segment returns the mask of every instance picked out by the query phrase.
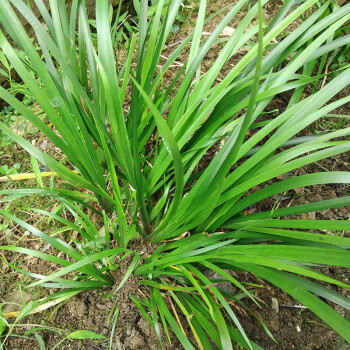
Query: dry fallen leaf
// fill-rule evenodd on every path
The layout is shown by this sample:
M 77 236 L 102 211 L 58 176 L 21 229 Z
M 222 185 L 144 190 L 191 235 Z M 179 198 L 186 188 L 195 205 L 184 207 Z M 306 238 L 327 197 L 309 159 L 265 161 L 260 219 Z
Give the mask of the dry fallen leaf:
M 220 35 L 221 36 L 230 37 L 234 33 L 235 29 L 231 27 L 226 26 Z M 208 36 L 212 34 L 211 32 L 202 32 L 202 36 Z
M 221 35 L 224 36 L 232 36 L 235 30 L 234 28 L 226 26 L 222 32 Z

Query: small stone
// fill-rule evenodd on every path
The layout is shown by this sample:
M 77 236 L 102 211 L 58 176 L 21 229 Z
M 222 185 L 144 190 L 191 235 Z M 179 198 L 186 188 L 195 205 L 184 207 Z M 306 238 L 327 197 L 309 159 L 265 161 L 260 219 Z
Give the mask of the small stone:
M 145 337 L 151 337 L 153 333 L 154 329 L 153 331 L 152 327 L 146 319 L 142 317 L 137 324 L 138 328 Z
M 350 348 L 350 346 L 346 343 L 344 343 L 346 342 L 342 340 L 338 342 L 335 346 L 335 350 L 349 350 Z
M 238 278 L 239 277 L 237 273 L 233 270 L 229 270 L 230 275 L 235 278 Z
M 1 261 L 0 262 L 0 271 L 1 269 L 2 273 L 6 273 L 9 269 L 8 265 L 5 263 Z
M 297 331 L 297 332 L 301 332 L 301 330 L 300 326 L 298 326 L 296 327 Z
M 105 236 L 105 226 L 102 226 L 98 231 L 100 236 Z
M 38 148 L 42 150 L 46 150 L 48 145 L 48 140 L 44 139 L 40 144 Z
M 311 213 L 307 213 L 309 214 L 307 215 L 309 220 L 315 220 L 316 218 L 316 212 L 309 212 Z
M 234 294 L 234 288 L 231 282 L 226 280 L 227 279 L 216 272 L 212 270 L 205 270 L 203 273 L 204 275 L 210 279 L 221 279 L 225 281 L 221 281 L 217 282 L 217 286 L 220 290 L 221 289 L 230 294 Z M 225 272 L 229 274 L 230 272 L 230 270 L 224 270 Z
M 280 329 L 278 317 L 277 316 L 275 322 L 274 320 L 270 320 L 269 329 L 274 332 L 276 332 Z
M 235 30 L 234 28 L 226 26 L 222 32 L 221 34 L 222 36 L 226 36 L 228 37 L 232 36 Z
M 132 337 L 136 334 L 136 330 L 133 326 L 132 328 L 132 325 L 128 325 L 126 332 L 127 335 L 131 337 Z
M 123 350 L 124 348 L 120 339 L 121 338 L 119 338 L 115 335 L 113 340 L 112 341 L 112 349 L 119 350 Z
M 85 303 L 81 300 L 77 298 L 74 299 L 70 300 L 70 301 L 67 305 L 67 306 L 69 309 L 69 313 L 75 317 L 82 319 L 83 322 L 86 311 L 86 307 Z
M 25 303 L 27 303 L 32 300 L 33 300 L 33 296 L 30 294 L 26 292 L 15 291 L 7 296 L 7 302 L 3 308 L 3 310 L 2 308 L 3 313 L 8 313 L 18 311 L 22 308 L 23 299 L 24 297 Z
M 279 303 L 277 299 L 276 298 L 272 298 L 271 301 L 271 305 L 272 309 L 276 312 L 277 315 L 279 312 Z
M 145 346 L 145 342 L 144 340 L 140 334 L 137 334 L 131 338 L 128 345 L 132 349 L 140 348 Z

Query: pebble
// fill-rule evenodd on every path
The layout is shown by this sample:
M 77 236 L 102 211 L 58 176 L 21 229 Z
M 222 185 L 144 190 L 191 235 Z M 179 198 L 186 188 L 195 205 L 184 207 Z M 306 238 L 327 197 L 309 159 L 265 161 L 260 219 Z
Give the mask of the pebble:
M 2 273 L 6 273 L 9 269 L 9 266 L 5 263 L 1 261 L 0 262 L 0 271 L 1 269 Z
M 145 342 L 143 338 L 140 334 L 137 334 L 131 338 L 128 345 L 129 345 L 129 347 L 133 349 L 140 348 L 144 347 L 145 343 Z
M 231 282 L 227 281 L 219 281 L 221 282 L 217 282 L 217 286 L 220 290 L 221 289 L 230 294 L 234 294 L 234 288 Z M 227 279 L 225 278 L 216 272 L 215 272 L 212 270 L 205 270 L 204 273 L 205 276 L 210 278 L 211 279 L 225 279 L 223 280 Z M 230 273 L 230 270 L 224 270 L 225 272 Z
M 33 295 L 30 294 L 26 292 L 14 291 L 8 295 L 6 299 L 7 299 L 5 304 L 2 310 L 4 312 L 2 313 L 7 313 L 11 312 L 18 311 L 21 309 L 23 301 L 23 296 L 26 303 L 34 299 Z
M 271 305 L 272 309 L 276 312 L 277 315 L 279 312 L 279 303 L 277 299 L 276 298 L 272 298 L 271 301 Z
M 101 310 L 106 310 L 107 308 L 105 305 L 101 304 L 97 304 L 96 307 Z
M 132 328 L 132 325 L 128 325 L 126 332 L 127 335 L 131 337 L 132 337 L 136 334 L 136 330 L 133 326 Z

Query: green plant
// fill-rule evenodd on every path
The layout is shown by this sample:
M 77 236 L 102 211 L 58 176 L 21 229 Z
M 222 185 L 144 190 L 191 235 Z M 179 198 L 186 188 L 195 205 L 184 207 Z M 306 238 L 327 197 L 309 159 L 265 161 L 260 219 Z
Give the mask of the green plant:
M 349 121 L 349 116 L 343 115 L 331 115 L 331 118 L 327 118 L 327 115 L 325 118 L 321 118 L 318 123 L 317 128 L 319 130 L 314 130 L 314 132 L 319 133 L 321 133 L 325 131 L 333 131 L 341 129 L 348 125 Z
M 308 164 L 350 150 L 349 128 L 344 128 L 307 139 L 295 137 L 301 130 L 349 101 L 350 97 L 334 98 L 350 82 L 350 67 L 344 66 L 337 76 L 316 93 L 299 100 L 306 85 L 325 76 L 304 74 L 303 67 L 345 43 L 328 39 L 350 18 L 350 4 L 341 7 L 324 17 L 329 1 L 318 8 L 296 29 L 279 42 L 273 41 L 294 21 L 318 1 L 307 0 L 289 12 L 295 1 L 286 1 L 274 19 L 264 31 L 262 8 L 269 0 L 262 0 L 250 7 L 208 71 L 201 72 L 201 62 L 233 17 L 251 1 L 239 0 L 205 41 L 200 40 L 205 19 L 205 0 L 201 1 L 195 30 L 180 44 L 160 68 L 162 51 L 182 1 L 171 1 L 164 20 L 160 23 L 164 2 L 160 0 L 153 18 L 148 22 L 147 0 L 140 1 L 139 34 L 131 37 L 128 56 L 123 63 L 114 55 L 107 0 L 96 1 L 97 50 L 93 46 L 84 1 L 74 0 L 69 17 L 64 2 L 51 0 L 49 14 L 42 0 L 35 0 L 46 24 L 41 23 L 21 0 L 3 0 L 0 4 L 0 23 L 29 59 L 25 63 L 1 33 L 0 48 L 55 127 L 54 131 L 4 89 L 0 87 L 0 96 L 45 134 L 69 159 L 71 166 L 66 167 L 36 148 L 1 123 L 2 130 L 37 159 L 70 183 L 70 187 L 46 187 L 38 189 L 2 190 L 4 202 L 30 194 L 56 197 L 76 219 L 75 223 L 45 210 L 40 213 L 62 223 L 79 234 L 70 246 L 61 238 L 50 236 L 5 211 L 0 213 L 51 245 L 53 251 L 63 251 L 63 257 L 14 246 L 2 246 L 1 249 L 33 255 L 65 267 L 50 275 L 44 276 L 21 271 L 39 280 L 30 285 L 79 290 L 113 286 L 113 271 L 124 258 L 130 258 L 130 266 L 118 287 L 108 295 L 113 296 L 127 281 L 131 274 L 141 275 L 141 284 L 149 287 L 150 299 L 131 298 L 153 327 L 160 340 L 159 322 L 167 332 L 168 324 L 186 349 L 213 349 L 213 344 L 221 349 L 232 349 L 232 340 L 247 349 L 260 349 L 249 339 L 229 303 L 234 302 L 244 305 L 239 296 L 226 293 L 205 271 L 210 270 L 233 284 L 245 296 L 258 303 L 244 282 L 232 277 L 226 270 L 243 270 L 267 280 L 297 299 L 325 321 L 349 342 L 349 323 L 318 296 L 350 310 L 350 300 L 316 282 L 320 281 L 346 288 L 350 286 L 322 273 L 323 264 L 349 268 L 349 239 L 335 233 L 349 229 L 349 221 L 299 220 L 287 216 L 350 205 L 350 196 L 293 206 L 244 215 L 244 209 L 279 193 L 311 185 L 350 182 L 350 172 L 325 172 L 293 177 L 278 181 L 276 177 Z M 285 91 L 293 92 L 284 113 L 255 122 L 273 97 Z M 217 77 L 227 63 L 248 40 L 256 43 L 220 82 Z M 39 55 L 12 8 L 10 2 L 34 28 L 43 56 Z M 188 61 L 166 83 L 165 78 L 172 64 L 191 41 Z M 183 334 L 168 300 L 182 312 L 193 335 L 189 338 Z M 217 154 L 205 165 L 202 160 L 211 147 L 216 147 Z M 309 230 L 331 230 L 334 236 Z M 133 50 L 137 48 L 136 65 L 133 65 Z M 90 213 L 95 213 L 98 220 L 92 220 Z M 250 25 L 258 14 L 258 23 Z
M 27 134 L 29 135 L 35 133 L 36 131 L 28 121 L 21 119 L 16 110 L 14 110 L 12 106 L 5 106 L 1 112 L 0 110 L 0 121 L 7 125 L 9 127 L 17 129 L 19 134 L 23 135 Z M 5 147 L 10 144 L 11 144 L 11 140 L 10 140 L 0 131 L 0 144 L 1 148 Z M 15 93 L 19 91 L 24 91 L 25 89 L 20 84 L 14 83 L 11 83 L 12 86 L 10 90 Z M 22 103 L 27 106 L 33 106 L 33 100 L 25 96 Z M 16 88 L 14 86 L 15 84 L 19 87 Z M 0 151 L 0 152 L 1 155 L 4 152 Z
M 11 125 L 16 119 L 16 115 L 14 111 L 12 106 L 5 106 L 3 110 L 0 112 L 0 116 L 1 120 L 2 121 L 7 125 Z M 11 142 L 0 130 L 0 143 L 1 147 L 4 147 L 12 143 Z M 0 155 L 1 154 L 4 152 L 0 151 Z
M 2 312 L 2 308 L 4 304 L 0 304 L 0 349 L 3 350 L 6 342 L 9 336 L 12 336 L 13 332 L 13 331 L 16 326 L 22 319 L 33 311 L 38 305 L 35 301 L 29 301 L 27 304 L 26 302 L 23 294 L 21 290 L 23 301 L 22 306 L 16 317 L 15 321 L 13 323 L 9 323 L 6 319 L 4 313 Z
M 105 337 L 99 334 L 95 333 L 91 331 L 85 330 L 77 330 L 79 331 L 75 331 L 69 334 L 53 347 L 50 349 L 52 350 L 56 349 L 58 346 L 64 342 L 69 339 L 74 340 L 81 339 L 79 340 L 90 339 L 104 339 Z
M 344 25 L 340 27 L 328 38 L 327 42 L 333 42 L 334 48 L 330 53 L 326 52 L 323 56 L 313 62 L 309 62 L 308 67 L 304 67 L 306 74 L 312 71 L 317 68 L 317 74 L 321 74 L 322 72 L 329 73 L 322 79 L 316 81 L 313 85 L 314 92 L 315 91 L 323 86 L 324 86 L 325 82 L 330 74 L 330 79 L 340 73 L 339 69 L 345 66 L 345 68 L 348 64 L 350 56 L 349 30 L 350 28 L 349 23 L 344 23 Z M 340 7 L 336 0 L 334 0 L 328 4 L 328 7 L 321 18 L 321 19 L 326 17 L 335 11 L 337 11 Z M 320 8 L 325 2 L 321 1 L 315 5 Z M 344 42 L 340 45 L 335 44 L 338 40 L 338 42 Z M 307 17 L 303 18 L 304 21 Z
M 52 302 L 43 300 L 39 303 L 32 301 L 26 302 L 25 297 L 21 290 L 22 298 L 22 304 L 21 309 L 17 312 L 10 312 L 9 314 L 5 314 L 1 311 L 4 304 L 0 304 L 0 349 L 2 350 L 6 349 L 6 343 L 9 337 L 18 337 L 27 338 L 31 335 L 34 334 L 39 346 L 40 350 L 44 350 L 46 349 L 44 341 L 39 333 L 43 331 L 57 332 L 58 334 L 62 336 L 64 332 L 60 329 L 55 327 L 51 327 L 44 324 L 21 324 L 20 322 L 25 317 L 33 313 L 39 312 L 47 308 L 63 301 L 76 293 L 69 293 L 58 298 Z M 88 330 L 77 330 L 67 334 L 53 347 L 50 350 L 56 349 L 60 345 L 67 340 L 78 340 L 91 339 L 100 340 L 106 337 Z M 22 335 L 15 335 L 14 333 L 15 327 L 31 327 Z M 13 322 L 7 321 L 11 318 L 16 318 Z
M 123 49 L 127 49 L 129 44 L 129 38 L 136 30 L 137 26 L 130 21 L 130 16 L 127 11 L 120 15 L 122 7 L 123 2 L 120 0 L 117 10 L 116 16 L 114 16 L 114 9 L 112 4 L 109 5 L 109 21 L 111 28 L 111 38 L 113 47 L 116 49 L 122 48 Z M 92 32 L 91 36 L 96 47 L 97 37 L 96 32 Z M 92 27 L 96 29 L 96 19 L 90 19 L 89 23 Z
M 191 8 L 191 6 L 186 6 L 184 1 L 183 0 L 180 4 L 179 9 L 176 15 L 176 17 L 172 25 L 172 29 L 171 30 L 172 34 L 176 34 L 180 29 L 179 25 L 184 24 L 185 20 L 183 10 L 187 7 Z M 151 0 L 151 4 L 148 9 L 148 17 L 153 16 L 156 12 L 159 2 L 159 0 Z M 162 14 L 162 18 L 165 18 L 165 16 L 168 10 L 169 5 L 171 4 L 171 0 L 165 0 L 163 6 Z M 136 11 L 139 13 L 140 5 L 140 1 L 138 0 L 133 0 L 134 6 Z
M 9 169 L 8 165 L 4 165 L 0 167 L 0 174 L 1 176 L 6 175 L 11 175 L 18 174 L 18 172 L 21 166 L 20 167 L 20 163 L 16 163 L 11 167 Z
M 26 302 L 25 295 L 19 287 L 22 298 L 22 304 L 19 311 L 5 313 L 1 310 L 6 303 L 0 303 L 0 350 L 6 349 L 6 343 L 9 337 L 17 336 L 26 338 L 29 335 L 35 333 L 35 336 L 40 346 L 40 350 L 45 349 L 42 337 L 35 332 L 39 331 L 48 330 L 57 332 L 61 335 L 61 330 L 57 328 L 40 324 L 33 324 L 29 326 L 32 327 L 22 335 L 14 335 L 14 328 L 24 326 L 19 322 L 27 316 L 34 313 L 40 312 L 65 300 L 77 293 L 75 292 L 61 293 L 60 297 L 52 298 L 48 298 L 37 302 L 33 301 Z M 9 319 L 15 318 L 14 322 L 10 322 Z

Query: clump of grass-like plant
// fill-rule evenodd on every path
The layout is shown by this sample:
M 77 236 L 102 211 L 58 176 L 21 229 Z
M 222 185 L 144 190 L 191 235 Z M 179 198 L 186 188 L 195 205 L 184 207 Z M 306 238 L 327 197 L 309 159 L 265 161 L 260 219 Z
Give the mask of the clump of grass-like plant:
M 329 1 L 315 8 L 294 31 L 279 39 L 288 26 L 316 4 L 318 0 L 286 1 L 271 23 L 265 29 L 262 8 L 269 0 L 260 0 L 250 7 L 222 48 L 210 69 L 201 71 L 201 62 L 229 23 L 251 1 L 239 0 L 203 42 L 202 33 L 205 20 L 206 0 L 200 2 L 196 29 L 183 40 L 166 61 L 161 55 L 180 6 L 181 0 L 171 1 L 163 18 L 164 0 L 160 0 L 152 19 L 147 19 L 147 0 L 140 1 L 138 34 L 130 37 L 128 57 L 122 63 L 113 48 L 107 0 L 96 1 L 97 48 L 95 47 L 83 0 L 73 0 L 69 15 L 63 1 L 50 0 L 50 13 L 41 0 L 34 0 L 46 24 L 41 23 L 22 0 L 1 0 L 0 5 L 0 24 L 17 46 L 11 46 L 4 34 L 0 33 L 1 52 L 23 81 L 27 91 L 40 105 L 53 127 L 48 125 L 8 91 L 0 87 L 0 96 L 43 133 L 68 159 L 70 166 L 66 167 L 19 136 L 1 122 L 1 130 L 43 164 L 70 183 L 70 188 L 47 187 L 0 191 L 6 201 L 33 193 L 58 199 L 74 215 L 75 223 L 53 213 L 37 209 L 40 213 L 60 222 L 79 236 L 70 245 L 61 238 L 50 236 L 3 210 L 0 213 L 65 254 L 61 257 L 16 246 L 4 246 L 0 249 L 32 255 L 55 263 L 62 268 L 47 276 L 24 272 L 38 280 L 31 284 L 64 289 L 56 295 L 89 289 L 113 286 L 113 276 L 110 271 L 116 258 L 132 257 L 129 268 L 116 291 L 134 274 L 142 277 L 141 284 L 149 286 L 149 299 L 140 300 L 130 296 L 152 326 L 160 339 L 159 322 L 172 329 L 186 349 L 232 349 L 235 342 L 248 349 L 260 349 L 258 345 L 250 341 L 231 306 L 231 302 L 242 302 L 225 291 L 205 271 L 210 270 L 230 282 L 247 297 L 258 303 L 243 282 L 231 276 L 227 270 L 240 270 L 250 272 L 286 291 L 326 322 L 349 342 L 349 323 L 320 297 L 350 310 L 350 301 L 317 281 L 346 288 L 350 286 L 322 273 L 323 264 L 350 268 L 350 240 L 340 235 L 340 231 L 349 231 L 349 221 L 336 221 L 295 219 L 295 215 L 350 205 L 349 196 L 280 208 L 244 215 L 245 209 L 272 196 L 301 187 L 350 182 L 350 172 L 320 172 L 277 180 L 282 175 L 298 168 L 350 150 L 349 128 L 298 139 L 299 131 L 350 101 L 350 97 L 335 98 L 350 82 L 350 68 L 344 65 L 333 79 L 309 96 L 302 98 L 306 85 L 323 80 L 324 74 L 312 76 L 319 59 L 349 44 L 349 35 L 339 36 L 340 30 L 350 18 L 350 4 L 328 11 Z M 276 95 L 290 90 L 289 104 L 284 112 L 260 122 L 255 122 Z M 216 80 L 229 61 L 249 41 L 254 44 L 222 80 Z M 192 335 L 187 339 L 168 304 L 169 299 L 186 318 Z M 175 75 L 167 74 L 173 63 L 190 43 L 189 58 Z M 34 30 L 39 52 L 25 31 L 13 7 L 27 20 Z M 222 143 L 206 168 L 198 170 L 198 165 L 211 147 Z M 143 255 L 129 244 L 137 239 L 153 246 L 149 255 Z M 102 231 L 86 213 L 87 207 L 100 217 L 104 227 Z M 62 278 L 74 272 L 74 279 Z M 315 229 L 333 233 L 315 233 Z

